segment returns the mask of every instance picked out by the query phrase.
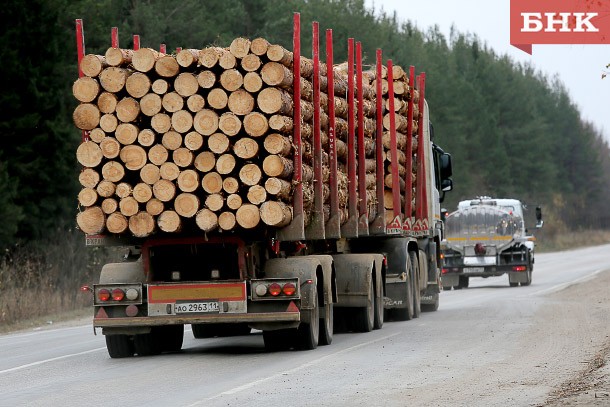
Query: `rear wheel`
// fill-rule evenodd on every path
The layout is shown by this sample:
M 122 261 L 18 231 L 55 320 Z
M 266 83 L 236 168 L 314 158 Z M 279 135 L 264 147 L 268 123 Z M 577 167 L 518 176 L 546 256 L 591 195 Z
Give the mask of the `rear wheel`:
M 516 287 L 520 284 L 518 282 L 509 282 L 510 287 Z
M 375 317 L 375 309 L 374 305 L 375 301 L 375 296 L 374 289 L 372 281 L 369 281 L 369 286 L 367 298 L 367 305 L 364 307 L 355 309 L 354 321 L 355 323 L 355 329 L 360 332 L 369 332 L 373 330 L 374 323 Z
M 410 252 L 409 255 L 411 263 L 411 277 L 413 288 L 413 318 L 418 318 L 421 313 L 421 294 L 419 284 L 419 263 L 418 258 L 416 252 Z
M 310 323 L 301 323 L 296 331 L 296 345 L 298 349 L 307 350 L 311 350 L 317 348 L 319 339 L 320 330 L 319 326 L 320 320 L 318 301 L 317 288 L 314 281 L 312 295 L 313 309 L 309 310 L 310 316 Z
M 378 289 L 375 286 L 375 300 L 374 305 L 375 311 L 374 320 L 374 324 L 373 329 L 381 329 L 383 325 L 384 321 L 384 310 L 383 291 L 382 289 Z M 376 293 L 379 291 L 379 294 Z
M 160 331 L 153 327 L 149 333 L 143 334 L 136 334 L 134 337 L 135 354 L 136 353 L 141 356 L 147 356 L 154 355 L 158 354 L 162 352 L 162 347 Z
M 467 276 L 459 276 L 459 282 L 458 287 L 459 289 L 464 288 L 468 288 L 469 284 L 469 277 Z
M 439 296 L 440 298 L 439 293 L 434 293 L 433 296 L 434 302 L 431 304 L 422 304 L 420 309 L 424 312 L 433 312 L 438 310 L 440 301 Z
M 414 294 L 413 292 L 414 288 L 412 283 L 411 272 L 412 271 L 409 266 L 407 272 L 408 273 L 405 286 L 406 290 L 405 307 L 403 308 L 398 308 L 394 309 L 395 319 L 400 321 L 411 320 L 413 317 L 414 310 L 413 309 L 413 298 Z
M 121 358 L 130 357 L 134 355 L 134 344 L 131 338 L 127 335 L 105 335 L 106 344 L 109 355 L 112 358 Z
M 332 342 L 334 330 L 334 303 L 330 302 L 325 305 L 320 320 L 320 326 L 319 345 L 330 345 Z
M 532 274 L 531 265 L 530 268 L 526 271 L 527 275 L 526 282 L 519 283 L 522 285 L 520 286 L 528 286 L 531 284 L 532 280 Z

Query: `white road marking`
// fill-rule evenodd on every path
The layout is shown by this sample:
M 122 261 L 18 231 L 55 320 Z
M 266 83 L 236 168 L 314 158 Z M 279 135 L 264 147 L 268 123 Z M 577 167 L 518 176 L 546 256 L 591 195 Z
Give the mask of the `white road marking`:
M 47 363 L 72 357 L 96 352 L 101 350 L 105 350 L 107 347 L 102 347 L 94 349 L 77 353 L 65 355 L 49 359 L 39 361 L 19 366 L 14 367 L 9 369 L 1 370 L 0 374 L 8 373 L 34 366 L 36 366 Z

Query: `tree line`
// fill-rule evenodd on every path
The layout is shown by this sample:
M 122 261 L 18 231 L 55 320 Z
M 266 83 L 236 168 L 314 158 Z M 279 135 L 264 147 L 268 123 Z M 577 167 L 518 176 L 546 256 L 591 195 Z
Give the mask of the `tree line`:
M 9 248 L 21 243 L 43 240 L 74 228 L 79 169 L 74 155 L 81 136 L 70 121 L 76 103 L 70 91 L 77 74 L 74 18 L 84 19 L 87 53 L 103 54 L 110 44 L 110 27 L 118 26 L 121 47 L 132 48 L 132 33 L 141 35 L 141 46 L 155 48 L 164 42 L 168 48 L 202 48 L 211 44 L 227 46 L 235 36 L 264 37 L 289 49 L 292 45 L 292 16 L 295 11 L 302 13 L 302 54 L 307 55 L 311 47 L 311 21 L 318 21 L 322 30 L 333 28 L 335 61 L 346 60 L 348 37 L 361 41 L 366 65 L 374 64 L 376 48 L 383 48 L 384 58 L 406 67 L 412 65 L 427 75 L 426 93 L 435 130 L 435 141 L 453 156 L 455 190 L 447 196 L 446 208 L 453 209 L 458 200 L 484 195 L 518 198 L 533 205 L 542 204 L 548 217 L 560 228 L 610 227 L 610 150 L 597 127 L 583 119 L 568 91 L 560 81 L 495 52 L 475 35 L 453 31 L 448 39 L 435 27 L 420 31 L 412 21 L 400 21 L 396 15 L 365 7 L 363 0 L 185 0 L 31 0 L 26 3 L 10 0 L 1 9 L 3 20 L 0 74 L 4 81 L 0 104 L 0 247 Z

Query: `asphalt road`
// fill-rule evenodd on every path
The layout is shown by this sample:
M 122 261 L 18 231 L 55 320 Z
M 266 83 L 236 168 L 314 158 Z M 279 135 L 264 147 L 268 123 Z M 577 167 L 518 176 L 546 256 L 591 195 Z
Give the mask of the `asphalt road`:
M 610 339 L 610 314 L 607 284 L 610 280 L 609 245 L 559 253 L 537 254 L 532 286 L 509 288 L 507 277 L 472 278 L 469 289 L 442 292 L 439 312 L 423 313 L 420 319 L 403 322 L 386 322 L 381 330 L 365 333 L 336 334 L 332 344 L 310 351 L 265 352 L 261 333 L 232 338 L 194 339 L 188 325 L 182 352 L 157 356 L 111 359 L 106 351 L 104 338 L 99 331 L 95 337 L 90 324 L 83 321 L 60 327 L 47 327 L 0 336 L 0 406 L 82 406 L 91 404 L 109 406 L 360 406 L 477 406 L 526 406 L 551 405 L 549 397 L 582 372 L 583 367 Z

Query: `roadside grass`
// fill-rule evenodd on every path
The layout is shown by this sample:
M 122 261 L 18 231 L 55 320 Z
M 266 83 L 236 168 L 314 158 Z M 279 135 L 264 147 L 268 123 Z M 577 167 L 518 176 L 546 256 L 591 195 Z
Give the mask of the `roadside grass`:
M 537 234 L 536 247 L 536 251 L 539 253 L 547 252 L 562 251 L 590 246 L 596 246 L 610 243 L 610 230 L 575 230 L 570 232 L 557 233 L 551 236 L 547 236 L 542 233 Z

